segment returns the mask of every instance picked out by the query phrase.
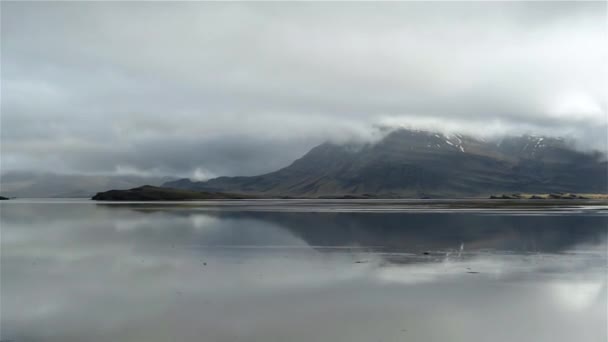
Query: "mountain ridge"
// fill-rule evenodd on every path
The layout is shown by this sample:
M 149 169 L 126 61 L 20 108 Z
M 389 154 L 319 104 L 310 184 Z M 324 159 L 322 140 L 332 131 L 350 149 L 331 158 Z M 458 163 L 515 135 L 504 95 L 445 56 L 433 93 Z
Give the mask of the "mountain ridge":
M 392 132 L 376 143 L 354 144 L 324 143 L 315 147 L 289 165 L 276 171 L 256 176 L 220 177 L 201 182 L 195 182 L 185 179 L 163 183 L 164 187 L 202 191 L 231 192 L 269 196 L 297 196 L 311 197 L 361 195 L 390 198 L 413 197 L 443 197 L 484 196 L 500 192 L 590 192 L 605 193 L 608 186 L 606 179 L 608 164 L 597 154 L 579 152 L 568 146 L 564 139 L 526 135 L 519 137 L 507 137 L 497 142 L 488 141 L 460 134 L 447 135 L 435 132 L 400 129 Z

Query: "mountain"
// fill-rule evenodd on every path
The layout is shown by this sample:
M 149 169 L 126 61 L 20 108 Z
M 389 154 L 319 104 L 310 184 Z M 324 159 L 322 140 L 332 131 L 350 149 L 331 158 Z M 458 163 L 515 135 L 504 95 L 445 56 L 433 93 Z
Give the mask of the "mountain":
M 571 148 L 563 139 L 531 136 L 510 137 L 497 141 L 487 141 L 459 134 L 447 135 L 432 132 L 409 130 L 397 130 L 389 134 L 380 141 L 372 144 L 341 144 L 325 143 L 316 147 L 287 167 L 271 173 L 249 177 L 221 177 L 202 182 L 192 182 L 188 178 L 162 184 L 166 187 L 205 191 L 246 193 L 267 196 L 315 197 L 352 195 L 356 196 L 399 197 L 445 197 L 486 196 L 491 193 L 508 192 L 526 192 L 537 193 L 558 192 L 607 193 L 607 161 L 597 153 L 584 153 Z
M 53 197 L 74 198 L 89 198 L 96 193 L 108 189 L 126 189 L 131 188 L 145 184 L 160 185 L 173 179 L 166 177 L 148 177 L 132 175 L 84 175 L 29 172 L 13 172 L 4 172 L 0 178 L 0 191 L 3 196 L 10 197 L 47 198 Z

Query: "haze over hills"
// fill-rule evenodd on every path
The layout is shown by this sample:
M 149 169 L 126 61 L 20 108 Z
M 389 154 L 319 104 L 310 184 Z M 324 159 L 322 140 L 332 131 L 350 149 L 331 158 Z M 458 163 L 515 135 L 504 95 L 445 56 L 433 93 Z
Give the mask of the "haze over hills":
M 202 191 L 239 193 L 269 196 L 317 197 L 330 196 L 414 197 L 445 197 L 484 196 L 498 192 L 566 192 L 607 193 L 607 163 L 604 156 L 597 153 L 586 153 L 575 150 L 559 138 L 530 136 L 510 137 L 497 141 L 488 141 L 458 134 L 450 135 L 424 131 L 400 129 L 389 134 L 380 141 L 373 144 L 344 144 L 324 143 L 314 148 L 290 165 L 277 171 L 253 177 L 221 177 L 198 183 L 185 179 L 163 183 L 164 187 Z
M 0 192 L 3 196 L 12 197 L 43 198 L 61 197 L 64 198 L 89 198 L 98 192 L 110 189 L 126 189 L 140 186 L 144 184 L 155 185 L 159 185 L 175 178 L 167 177 L 148 177 L 133 175 L 94 175 L 62 174 L 35 172 L 6 172 L 0 178 Z

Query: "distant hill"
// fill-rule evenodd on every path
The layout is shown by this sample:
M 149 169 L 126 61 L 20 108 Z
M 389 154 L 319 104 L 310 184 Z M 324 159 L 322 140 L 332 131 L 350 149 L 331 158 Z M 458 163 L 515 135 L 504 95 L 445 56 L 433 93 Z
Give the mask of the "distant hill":
M 165 201 L 188 200 L 228 199 L 240 199 L 249 198 L 251 197 L 233 194 L 221 193 L 202 192 L 179 189 L 162 188 L 153 186 L 147 185 L 126 190 L 111 190 L 97 193 L 96 195 L 92 197 L 93 200 L 108 201 Z
M 167 177 L 149 177 L 130 175 L 83 175 L 28 172 L 8 172 L 2 174 L 0 178 L 0 190 L 3 196 L 20 198 L 25 197 L 49 198 L 53 197 L 74 198 L 89 198 L 98 192 L 110 189 L 127 189 L 147 184 L 155 185 L 157 186 L 174 179 Z
M 511 137 L 498 141 L 487 141 L 457 134 L 447 136 L 439 133 L 409 130 L 396 130 L 375 144 L 349 144 L 343 145 L 328 143 L 317 146 L 287 167 L 267 174 L 249 177 L 221 177 L 202 182 L 195 182 L 185 179 L 164 183 L 163 187 L 215 192 L 233 192 L 269 196 L 319 197 L 329 196 L 414 197 L 444 197 L 487 196 L 493 193 L 525 192 L 530 193 L 568 192 L 589 193 L 607 193 L 608 164 L 599 153 L 583 153 L 572 148 L 561 139 L 557 138 L 530 136 Z

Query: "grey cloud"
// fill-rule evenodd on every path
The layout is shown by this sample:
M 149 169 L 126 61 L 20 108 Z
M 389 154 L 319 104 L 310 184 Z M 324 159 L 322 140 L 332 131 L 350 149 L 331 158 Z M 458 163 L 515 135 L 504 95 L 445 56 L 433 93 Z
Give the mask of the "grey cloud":
M 374 138 L 374 126 L 381 124 L 464 131 L 471 134 L 492 135 L 527 133 L 565 135 L 577 139 L 584 148 L 606 149 L 607 114 L 605 94 L 608 90 L 606 4 L 602 2 L 350 3 L 258 3 L 108 2 L 30 3 L 2 2 L 2 170 L 31 169 L 72 172 L 124 172 L 227 175 L 264 173 L 286 164 L 311 147 L 327 139 Z

